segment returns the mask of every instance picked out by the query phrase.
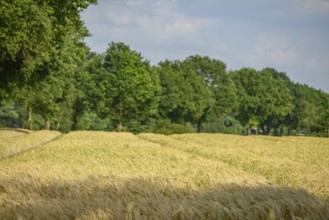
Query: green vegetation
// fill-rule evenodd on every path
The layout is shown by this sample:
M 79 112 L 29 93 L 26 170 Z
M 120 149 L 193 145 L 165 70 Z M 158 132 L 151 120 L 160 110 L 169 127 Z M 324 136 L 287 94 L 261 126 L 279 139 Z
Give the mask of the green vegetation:
M 7 145 L 7 143 L 17 143 L 19 138 L 27 143 L 36 143 L 37 147 L 11 157 L 0 160 L 0 219 L 185 219 L 327 219 L 329 215 L 329 181 L 328 177 L 329 140 L 324 138 L 298 137 L 280 137 L 248 136 L 213 134 L 188 134 L 167 136 L 147 133 L 137 135 L 121 132 L 86 131 L 70 132 L 42 145 L 37 143 L 47 136 L 58 135 L 49 131 L 26 133 L 5 130 L 0 132 L 1 144 L 16 150 L 15 144 Z
M 163 61 L 154 67 L 137 52 L 121 42 L 111 42 L 104 54 L 92 53 L 82 40 L 89 34 L 80 18 L 80 12 L 97 0 L 45 1 L 27 0 L 3 0 L 0 4 L 0 127 L 23 128 L 31 130 L 49 129 L 64 132 L 76 130 L 96 130 L 164 133 L 168 134 L 190 132 L 229 133 L 240 134 L 251 128 L 264 135 L 303 135 L 329 137 L 329 94 L 291 81 L 285 74 L 270 67 L 259 71 L 249 68 L 227 71 L 225 62 L 205 56 L 192 55 L 183 60 Z

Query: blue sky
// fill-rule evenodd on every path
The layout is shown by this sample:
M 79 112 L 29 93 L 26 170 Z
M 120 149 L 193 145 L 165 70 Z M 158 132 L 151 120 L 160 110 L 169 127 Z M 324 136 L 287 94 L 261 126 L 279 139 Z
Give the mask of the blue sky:
M 197 54 L 204 55 L 221 60 L 227 64 L 227 70 L 233 70 L 245 67 L 251 67 L 259 70 L 266 67 L 272 67 L 287 74 L 293 81 L 307 84 L 318 89 L 329 92 L 329 0 L 212 0 L 99 0 L 97 5 L 92 5 L 82 13 L 82 18 L 93 37 L 85 39 L 93 51 L 101 53 L 106 51 L 108 43 L 121 41 L 129 45 L 132 49 L 141 53 L 143 57 L 155 65 L 160 61 L 167 59 L 171 60 L 184 59 L 188 56 Z

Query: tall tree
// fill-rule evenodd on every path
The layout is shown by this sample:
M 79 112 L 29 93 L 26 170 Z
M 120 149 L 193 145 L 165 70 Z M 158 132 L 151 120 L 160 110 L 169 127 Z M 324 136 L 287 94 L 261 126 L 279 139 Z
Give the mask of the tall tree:
M 53 129 L 65 131 L 69 131 L 72 126 L 73 108 L 77 93 L 77 87 L 79 87 L 78 75 L 84 72 L 84 66 L 88 49 L 82 42 L 83 36 L 75 32 L 74 29 L 70 29 L 71 32 L 66 35 L 61 47 L 52 51 L 52 55 L 48 61 L 44 61 L 34 72 L 27 84 L 21 89 L 22 98 L 26 104 L 29 112 L 29 124 L 31 129 L 32 115 L 33 113 L 37 113 L 44 118 L 45 125 L 45 129 L 50 129 L 52 120 L 53 122 Z
M 160 90 L 158 78 L 150 65 L 148 61 L 144 60 L 140 53 L 137 52 L 130 49 L 130 47 L 121 42 L 117 43 L 111 42 L 105 54 L 104 61 L 104 66 L 109 75 L 107 92 L 106 97 L 108 97 L 107 102 L 107 107 L 111 117 L 119 131 L 126 127 L 130 130 L 136 132 L 143 130 L 143 126 L 147 125 L 150 118 L 155 116 L 157 113 L 159 98 L 159 90 Z
M 266 68 L 261 71 L 261 74 L 269 74 L 269 84 L 274 84 L 270 86 L 267 92 L 273 96 L 272 101 L 272 109 L 271 116 L 269 117 L 263 122 L 259 125 L 264 128 L 264 127 L 274 129 L 274 135 L 278 135 L 282 136 L 284 132 L 284 128 L 286 125 L 287 120 L 287 116 L 293 112 L 294 106 L 293 93 L 291 89 L 292 85 L 293 84 L 289 78 L 284 72 L 280 72 L 273 68 Z
M 65 1 L 49 0 L 42 1 L 36 0 L 2 0 L 0 3 L 0 25 L 1 29 L 0 36 L 0 99 L 13 94 L 14 91 L 23 86 L 30 80 L 33 74 L 45 74 L 37 70 L 45 62 L 49 62 L 54 52 L 60 50 L 67 36 L 71 36 L 77 33 L 86 36 L 87 32 L 80 18 L 79 12 L 88 7 L 89 4 L 97 2 L 94 0 L 63 0 Z
M 238 117 L 243 124 L 247 126 L 257 126 L 266 134 L 270 134 L 273 128 L 278 127 L 287 115 L 291 112 L 293 107 L 292 102 L 292 97 L 289 89 L 283 80 L 279 77 L 273 77 L 273 69 L 268 68 L 261 71 L 257 71 L 249 68 L 244 68 L 234 73 L 234 78 L 238 88 L 239 100 L 240 104 Z
M 74 129 L 83 130 L 111 130 L 112 128 L 111 120 L 108 114 L 108 106 L 105 106 L 108 104 L 110 84 L 109 86 L 109 75 L 107 71 L 103 65 L 104 61 L 104 55 L 99 54 L 95 53 L 89 53 L 87 57 L 87 61 L 86 72 L 81 79 L 81 84 L 80 88 L 79 93 L 75 107 L 74 123 Z
M 184 60 L 184 64 L 191 66 L 196 73 L 202 77 L 213 94 L 216 102 L 213 108 L 213 112 L 214 116 L 217 116 L 225 114 L 230 113 L 237 108 L 237 102 L 236 89 L 232 79 L 226 70 L 226 64 L 221 61 L 216 59 L 212 59 L 207 56 L 194 55 L 188 57 Z
M 329 95 L 323 91 L 317 90 L 306 85 L 296 84 L 294 87 L 294 96 L 295 102 L 299 105 L 295 105 L 295 110 L 294 110 L 297 114 L 293 118 L 295 122 L 295 128 L 297 132 L 303 133 L 307 135 L 311 135 L 326 136 L 327 134 L 326 129 L 327 131 L 327 120 L 328 122 L 327 114 L 329 107 Z
M 214 97 L 211 91 L 207 85 L 203 77 L 197 73 L 197 69 L 190 62 L 178 61 L 166 61 L 160 63 L 158 69 L 162 90 L 162 92 L 159 109 L 161 117 L 165 119 L 169 118 L 173 123 L 186 123 L 188 122 L 196 125 L 197 132 L 200 132 L 203 121 L 204 122 L 215 103 Z

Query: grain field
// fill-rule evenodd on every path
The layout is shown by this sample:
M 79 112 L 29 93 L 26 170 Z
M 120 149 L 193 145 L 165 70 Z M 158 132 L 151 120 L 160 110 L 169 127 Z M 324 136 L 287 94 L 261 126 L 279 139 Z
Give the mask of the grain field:
M 214 134 L 190 134 L 166 136 L 155 134 L 142 134 L 78 131 L 62 135 L 46 131 L 24 134 L 13 131 L 0 131 L 0 152 L 7 152 L 12 149 L 9 157 L 3 154 L 0 164 L 0 219 L 324 219 L 329 218 L 328 166 L 329 150 L 329 139 L 309 138 L 298 138 L 248 137 Z

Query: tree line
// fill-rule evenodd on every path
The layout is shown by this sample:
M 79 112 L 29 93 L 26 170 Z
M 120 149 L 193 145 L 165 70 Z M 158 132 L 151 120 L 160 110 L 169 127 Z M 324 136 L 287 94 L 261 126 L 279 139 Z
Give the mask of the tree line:
M 79 12 L 96 2 L 83 0 L 58 1 L 14 0 L 1 2 L 0 13 L 1 30 L 0 35 L 0 125 L 4 127 L 21 127 L 33 130 L 44 129 L 54 129 L 64 132 L 75 130 L 96 130 L 164 133 L 213 132 L 241 134 L 252 128 L 265 135 L 302 135 L 329 136 L 329 94 L 319 90 L 291 81 L 287 75 L 272 68 L 265 68 L 259 71 L 252 68 L 246 68 L 228 71 L 223 61 L 206 56 L 192 55 L 182 60 L 165 60 L 154 66 L 138 52 L 121 42 L 110 42 L 105 53 L 101 54 L 90 51 L 83 41 L 88 32 L 80 18 Z

